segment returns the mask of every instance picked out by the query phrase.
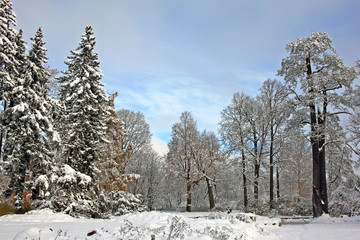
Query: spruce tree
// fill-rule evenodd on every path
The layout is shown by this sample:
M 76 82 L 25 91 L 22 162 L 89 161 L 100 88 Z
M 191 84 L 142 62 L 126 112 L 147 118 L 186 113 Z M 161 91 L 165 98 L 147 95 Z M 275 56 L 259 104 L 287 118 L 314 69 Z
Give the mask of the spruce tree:
M 16 67 L 17 62 L 15 58 L 16 47 L 15 40 L 17 32 L 13 27 L 16 26 L 16 16 L 12 9 L 12 3 L 8 0 L 0 0 L 0 114 L 0 118 L 4 117 L 3 116 L 3 112 L 7 109 L 9 102 L 9 95 L 11 90 L 14 86 L 14 74 L 16 74 Z M 1 120 L 0 131 L 0 163 L 4 157 L 2 155 L 4 142 L 5 142 L 6 131 L 6 127 Z
M 8 197 L 15 192 L 17 198 L 21 203 L 23 190 L 32 191 L 34 199 L 45 197 L 45 191 L 49 185 L 47 174 L 52 169 L 52 151 L 48 142 L 59 142 L 58 134 L 53 130 L 52 121 L 49 112 L 51 106 L 46 89 L 42 84 L 48 82 L 49 74 L 44 65 L 47 61 L 46 50 L 43 46 L 45 44 L 42 40 L 42 32 L 40 27 L 32 43 L 32 48 L 29 52 L 29 57 L 25 58 L 25 43 L 19 35 L 17 39 L 18 46 L 16 55 L 19 61 L 18 71 L 18 75 L 15 79 L 16 85 L 10 95 L 11 99 L 11 103 L 4 113 L 4 121 L 7 125 L 7 140 L 4 147 L 4 159 L 6 172 L 10 179 L 10 183 L 5 195 Z
M 43 40 L 42 28 L 39 28 L 36 33 L 35 37 L 31 39 L 32 41 L 32 47 L 29 52 L 28 59 L 29 66 L 27 70 L 28 76 L 31 80 L 31 88 L 37 97 L 35 97 L 33 102 L 34 114 L 36 116 L 39 127 L 39 132 L 42 134 L 36 138 L 38 151 L 31 163 L 31 168 L 34 178 L 34 182 L 32 187 L 33 193 L 33 198 L 43 198 L 45 193 L 44 191 L 49 184 L 47 175 L 50 173 L 54 165 L 53 158 L 54 152 L 54 148 L 59 144 L 60 140 L 57 131 L 54 130 L 53 124 L 52 111 L 54 103 L 52 99 L 50 98 L 48 85 L 51 75 L 47 66 L 46 65 L 48 59 L 46 55 L 47 50 L 44 47 L 45 43 Z
M 82 37 L 78 47 L 72 50 L 67 62 L 68 70 L 63 72 L 64 76 L 59 78 L 61 85 L 60 101 L 63 108 L 61 120 L 63 125 L 62 130 L 62 135 L 64 151 L 63 156 L 66 164 L 70 165 L 74 169 L 95 178 L 96 172 L 96 163 L 102 158 L 102 144 L 106 135 L 106 120 L 109 115 L 108 110 L 108 99 L 104 90 L 104 86 L 100 81 L 103 76 L 99 68 L 98 54 L 94 51 L 95 41 L 91 26 L 86 26 L 85 33 Z

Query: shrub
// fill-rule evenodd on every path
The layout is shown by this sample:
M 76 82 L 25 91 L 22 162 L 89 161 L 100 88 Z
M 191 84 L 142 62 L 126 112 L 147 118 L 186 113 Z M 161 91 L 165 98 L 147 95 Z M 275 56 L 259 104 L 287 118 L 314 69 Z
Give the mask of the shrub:
M 1 201 L 0 204 L 0 216 L 1 216 L 9 214 L 14 214 L 15 212 L 15 208 L 14 206 L 7 203 L 3 201 Z

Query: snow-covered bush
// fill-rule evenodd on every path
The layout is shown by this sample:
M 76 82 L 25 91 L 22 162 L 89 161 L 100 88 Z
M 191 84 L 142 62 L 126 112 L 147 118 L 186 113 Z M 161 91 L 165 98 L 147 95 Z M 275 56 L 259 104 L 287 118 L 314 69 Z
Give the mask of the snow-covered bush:
M 140 212 L 148 210 L 145 206 L 141 204 L 140 196 L 121 191 L 113 191 L 109 193 L 97 193 L 93 182 L 92 178 L 87 175 L 75 170 L 68 165 L 64 164 L 59 170 L 57 174 L 50 177 L 50 187 L 46 186 L 52 191 L 51 197 L 47 201 L 38 202 L 37 207 L 38 209 L 45 208 L 50 208 L 57 212 L 63 212 L 75 217 L 83 216 L 90 218 L 107 218 L 111 215 L 121 215 L 132 212 Z M 43 178 L 43 180 L 48 179 L 49 178 Z
M 132 212 L 141 212 L 148 211 L 148 208 L 142 204 L 141 197 L 141 195 L 135 195 L 131 193 L 122 191 L 113 191 L 108 194 L 108 195 L 104 200 L 106 203 L 108 208 L 112 215 L 117 215 L 115 216 L 126 214 Z
M 350 179 L 343 181 L 337 189 L 333 191 L 330 198 L 329 207 L 330 214 L 334 216 L 338 216 L 342 214 L 346 214 L 350 216 L 360 215 L 360 178 Z

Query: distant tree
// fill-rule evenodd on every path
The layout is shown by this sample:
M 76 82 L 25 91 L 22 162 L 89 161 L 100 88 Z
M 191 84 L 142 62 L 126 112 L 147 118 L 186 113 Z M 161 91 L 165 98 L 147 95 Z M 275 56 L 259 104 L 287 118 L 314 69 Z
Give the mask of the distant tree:
M 50 80 L 48 84 L 47 83 L 49 91 L 49 96 L 54 99 L 59 99 L 60 95 L 60 93 L 61 85 L 56 77 L 60 72 L 56 69 L 53 69 L 48 66 L 48 71 L 50 74 Z
M 141 194 L 143 197 L 143 201 L 151 211 L 158 208 L 164 208 L 163 203 L 164 194 L 164 190 L 162 184 L 164 177 L 163 162 L 161 157 L 151 148 L 150 148 L 140 154 L 138 154 L 136 158 L 132 159 L 132 163 L 131 168 L 127 168 L 129 172 L 130 170 L 137 175 L 139 175 L 137 181 L 129 186 L 129 192 L 136 194 Z
M 248 125 L 245 121 L 245 113 L 247 105 L 248 100 L 248 96 L 242 93 L 234 93 L 231 104 L 225 109 L 221 112 L 222 121 L 219 123 L 220 127 L 219 133 L 220 133 L 222 142 L 229 154 L 239 154 L 241 161 L 241 170 L 243 189 L 243 202 L 245 211 L 247 211 L 248 205 L 248 199 L 247 180 L 246 167 L 249 160 L 247 159 L 246 150 L 244 146 L 248 144 L 248 133 L 249 135 Z
M 131 177 L 125 174 L 125 169 L 126 163 L 131 156 L 133 148 L 132 149 L 132 144 L 125 145 L 127 135 L 128 135 L 123 123 L 117 114 L 114 108 L 114 100 L 117 95 L 117 91 L 109 97 L 109 103 L 108 110 L 110 114 L 106 122 L 107 128 L 106 132 L 108 141 L 104 144 L 104 148 L 107 149 L 97 165 L 101 172 L 98 181 L 100 186 L 106 191 L 121 190 L 125 191 L 130 181 L 135 181 Z
M 68 68 L 59 79 L 61 86 L 60 102 L 63 108 L 61 111 L 61 121 L 65 124 L 62 128 L 62 138 L 64 150 L 63 155 L 65 162 L 74 169 L 88 175 L 93 178 L 97 177 L 96 163 L 101 159 L 105 149 L 101 145 L 106 139 L 106 120 L 109 116 L 108 107 L 108 99 L 105 93 L 104 86 L 100 81 L 103 76 L 99 68 L 98 54 L 94 50 L 96 41 L 91 26 L 86 26 L 85 33 L 82 37 L 78 47 L 72 50 L 67 62 Z
M 209 132 L 205 130 L 201 133 L 197 130 L 197 124 L 190 112 L 183 112 L 180 117 L 180 122 L 174 124 L 172 128 L 172 137 L 169 145 L 169 151 L 166 158 L 166 163 L 167 175 L 166 179 L 171 179 L 173 175 L 183 179 L 185 181 L 186 189 L 186 211 L 191 211 L 192 201 L 193 186 L 205 181 L 210 209 L 215 208 L 215 200 L 214 187 L 219 170 L 220 165 L 224 160 L 224 155 L 218 140 L 213 132 Z
M 351 88 L 351 84 L 356 77 L 355 69 L 345 66 L 341 59 L 336 54 L 335 49 L 332 45 L 332 41 L 328 34 L 315 32 L 304 38 L 288 43 L 286 47 L 290 55 L 282 60 L 282 66 L 278 73 L 279 75 L 284 76 L 285 83 L 287 87 L 293 94 L 297 102 L 297 107 L 306 107 L 309 111 L 310 135 L 310 140 L 312 148 L 313 168 L 313 214 L 316 218 L 324 212 L 328 212 L 328 203 L 325 158 L 325 153 L 328 124 L 327 120 L 329 116 L 347 112 L 347 100 L 344 96 L 343 91 Z
M 246 105 L 247 107 L 245 108 L 244 115 L 245 124 L 248 126 L 247 131 L 248 135 L 247 136 L 248 144 L 243 145 L 252 163 L 253 167 L 253 183 L 254 201 L 255 207 L 259 207 L 259 195 L 260 171 L 265 159 L 267 147 L 268 142 L 267 141 L 268 127 L 265 112 L 260 101 L 259 103 L 255 98 L 248 98 Z
M 280 82 L 276 80 L 272 80 L 268 79 L 268 80 L 264 82 L 260 90 L 259 100 L 261 101 L 263 109 L 264 109 L 265 123 L 267 125 L 269 142 L 269 171 L 270 177 L 269 181 L 270 195 L 269 193 L 270 201 L 270 208 L 274 208 L 274 166 L 276 162 L 276 158 L 281 148 L 284 144 L 285 138 L 284 133 L 284 129 L 286 125 L 287 119 L 290 114 L 290 106 L 289 102 L 287 98 L 287 92 L 284 86 Z
M 173 172 L 169 174 L 175 174 L 182 178 L 186 181 L 186 211 L 190 212 L 192 205 L 192 185 L 200 181 L 200 180 L 196 171 L 195 160 L 198 149 L 196 145 L 198 144 L 199 140 L 199 133 L 197 128 L 197 124 L 190 112 L 183 112 L 180 117 L 180 122 L 174 124 L 172 128 L 172 136 L 170 141 L 168 145 L 169 149 L 166 160 L 170 170 Z
M 301 128 L 293 126 L 289 126 L 286 130 L 288 135 L 281 150 L 279 154 L 281 161 L 279 161 L 278 165 L 281 170 L 281 174 L 280 178 L 282 183 L 282 188 L 283 192 L 282 199 L 290 201 L 290 204 L 306 203 L 307 201 L 311 199 L 311 178 L 312 174 L 311 167 L 311 147 L 303 133 Z
M 200 134 L 200 147 L 196 159 L 196 166 L 197 170 L 200 175 L 198 178 L 201 179 L 201 178 L 205 179 L 207 188 L 207 193 L 209 201 L 209 205 L 210 209 L 215 209 L 215 188 L 214 188 L 218 174 L 220 166 L 224 161 L 225 159 L 224 153 L 221 150 L 221 146 L 218 139 L 213 132 L 209 132 L 205 130 Z
M 146 121 L 143 113 L 125 109 L 121 109 L 116 112 L 122 122 L 127 133 L 124 139 L 123 146 L 131 146 L 132 155 L 125 164 L 124 167 L 125 174 L 129 174 L 137 177 L 138 179 L 129 185 L 128 191 L 135 194 L 140 194 L 143 196 L 143 200 L 150 209 L 160 205 L 158 203 L 162 197 L 159 186 L 162 178 L 161 173 L 161 167 L 160 156 L 152 149 L 151 140 L 152 135 L 150 131 L 150 126 Z
M 140 112 L 136 112 L 131 110 L 125 109 L 121 109 L 116 112 L 123 124 L 123 126 L 127 133 L 124 139 L 122 148 L 132 145 L 132 157 L 128 159 L 125 163 L 124 168 L 125 172 L 134 173 L 138 172 L 138 165 L 142 163 L 138 160 L 144 154 L 146 155 L 151 147 L 151 139 L 152 135 L 150 129 L 150 125 L 146 122 L 144 114 Z

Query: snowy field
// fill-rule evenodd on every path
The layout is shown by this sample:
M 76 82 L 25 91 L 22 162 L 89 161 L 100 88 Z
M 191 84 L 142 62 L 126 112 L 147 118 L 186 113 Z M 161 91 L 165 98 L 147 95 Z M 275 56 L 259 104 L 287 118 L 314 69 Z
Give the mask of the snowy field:
M 130 214 L 105 220 L 97 219 L 73 218 L 68 215 L 57 213 L 52 213 L 50 210 L 32 211 L 24 215 L 9 215 L 0 217 L 0 240 L 15 239 L 55 239 L 59 240 L 70 239 L 151 239 L 153 235 L 156 239 L 243 239 L 265 239 L 269 240 L 282 239 L 300 240 L 324 239 L 328 240 L 337 239 L 359 239 L 360 233 L 360 217 L 348 218 L 336 218 L 322 217 L 312 221 L 308 224 L 292 224 L 279 226 L 280 219 L 262 217 L 237 213 L 228 214 L 224 213 L 178 213 L 150 212 Z

